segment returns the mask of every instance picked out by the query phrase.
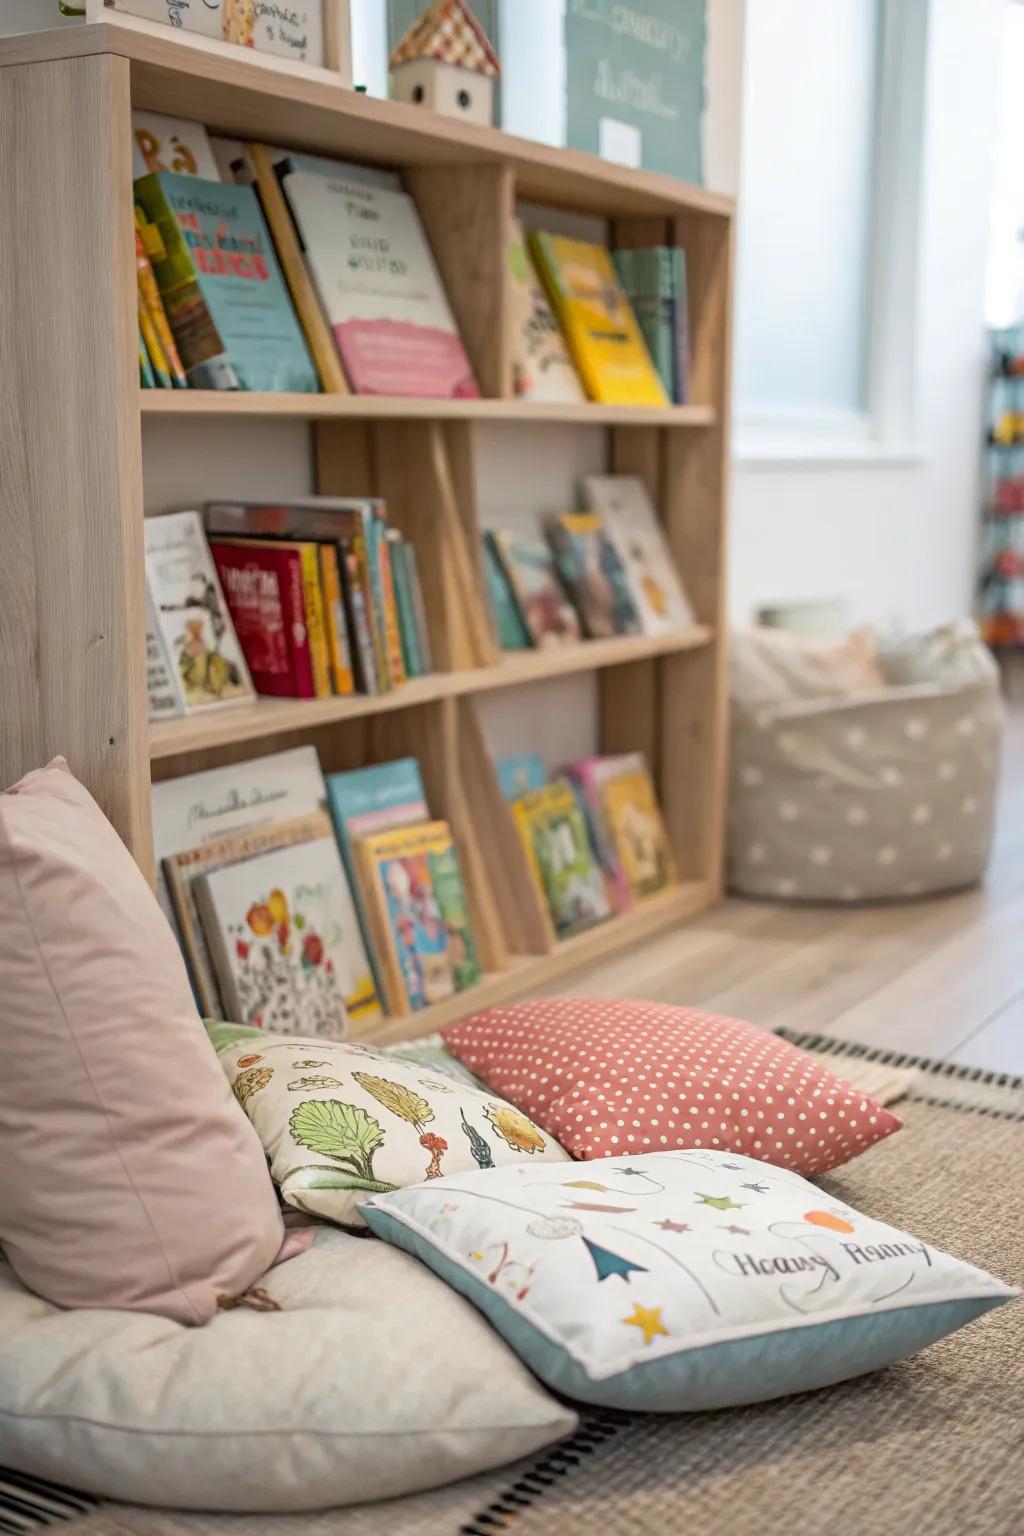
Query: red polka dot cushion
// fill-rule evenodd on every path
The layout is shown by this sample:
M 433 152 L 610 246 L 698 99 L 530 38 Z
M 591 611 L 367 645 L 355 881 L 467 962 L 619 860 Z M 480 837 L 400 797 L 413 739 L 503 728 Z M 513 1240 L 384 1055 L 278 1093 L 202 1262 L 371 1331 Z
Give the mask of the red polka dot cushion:
M 821 1173 L 845 1163 L 899 1128 L 901 1121 L 812 1057 L 773 1034 L 733 1019 L 686 1008 L 636 1001 L 560 998 L 493 1008 L 443 1030 L 445 1046 L 496 1093 L 518 1106 L 579 1160 L 681 1148 L 721 1149 L 805 1173 Z

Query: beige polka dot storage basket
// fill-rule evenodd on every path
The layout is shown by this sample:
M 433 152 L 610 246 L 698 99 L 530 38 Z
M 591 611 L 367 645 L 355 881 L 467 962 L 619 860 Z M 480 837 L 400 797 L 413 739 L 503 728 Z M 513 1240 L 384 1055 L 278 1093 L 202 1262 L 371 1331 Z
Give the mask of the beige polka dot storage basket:
M 812 901 L 850 901 L 908 898 L 971 884 L 983 875 L 991 845 L 1003 715 L 997 683 L 991 678 L 956 686 L 920 685 L 887 688 L 846 697 L 744 708 L 734 698 L 729 839 L 730 888 L 752 896 Z

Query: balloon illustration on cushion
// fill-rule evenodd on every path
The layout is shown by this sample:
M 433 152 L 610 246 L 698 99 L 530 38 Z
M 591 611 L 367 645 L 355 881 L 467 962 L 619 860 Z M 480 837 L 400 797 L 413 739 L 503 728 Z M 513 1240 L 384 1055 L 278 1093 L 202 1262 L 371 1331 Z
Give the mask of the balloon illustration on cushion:
M 420 1144 L 432 1154 L 424 1178 L 431 1179 L 441 1176 L 441 1159 L 449 1144 L 437 1134 L 426 1132 L 426 1127 L 435 1117 L 433 1109 L 427 1100 L 404 1085 L 363 1072 L 354 1072 L 352 1076 L 362 1088 L 391 1112 L 411 1125 L 419 1134 Z
M 319 1101 L 309 1100 L 298 1105 L 290 1117 L 289 1126 L 294 1141 L 299 1145 L 343 1165 L 346 1172 L 337 1171 L 337 1178 L 342 1187 L 360 1188 L 380 1193 L 393 1191 L 398 1186 L 375 1178 L 373 1167 L 373 1154 L 383 1145 L 385 1137 L 379 1123 L 359 1107 L 336 1100 Z

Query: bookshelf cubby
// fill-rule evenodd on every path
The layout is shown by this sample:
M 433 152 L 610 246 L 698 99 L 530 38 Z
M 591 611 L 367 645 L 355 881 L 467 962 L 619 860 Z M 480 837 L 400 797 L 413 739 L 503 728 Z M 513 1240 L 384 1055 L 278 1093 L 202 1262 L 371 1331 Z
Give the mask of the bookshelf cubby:
M 0 653 L 5 671 L 0 716 L 0 782 L 6 785 L 60 752 L 96 797 L 143 868 L 152 876 L 151 782 L 312 741 L 327 772 L 412 753 L 419 759 L 432 811 L 450 821 L 458 844 L 485 975 L 480 985 L 410 1019 L 389 1019 L 365 1032 L 382 1041 L 429 1031 L 467 1012 L 541 989 L 580 966 L 681 922 L 719 900 L 722 884 L 726 736 L 724 592 L 733 204 L 690 185 L 354 93 L 322 74 L 243 52 L 228 57 L 196 38 L 121 16 L 104 22 L 10 39 L 0 45 L 0 337 L 5 377 L 0 399 Z M 398 168 L 415 198 L 482 388 L 481 400 L 139 391 L 129 133 L 133 105 L 197 119 L 216 132 Z M 316 489 L 325 494 L 377 494 L 418 551 L 438 672 L 382 696 L 305 701 L 264 699 L 150 726 L 146 713 L 143 548 L 144 418 L 164 417 L 186 456 L 195 421 L 286 418 L 308 423 Z M 606 470 L 641 476 L 660 512 L 698 621 L 672 635 L 625 637 L 502 656 L 491 629 L 481 562 L 475 467 L 479 430 L 585 424 L 601 432 Z M 480 728 L 477 706 L 483 695 L 579 673 L 598 677 L 600 751 L 643 751 L 653 769 L 681 884 L 633 911 L 559 943 L 531 887 Z M 522 204 L 603 218 L 612 245 L 678 244 L 685 250 L 689 290 L 693 404 L 661 409 L 590 404 L 551 407 L 513 398 L 505 247 L 512 213 Z

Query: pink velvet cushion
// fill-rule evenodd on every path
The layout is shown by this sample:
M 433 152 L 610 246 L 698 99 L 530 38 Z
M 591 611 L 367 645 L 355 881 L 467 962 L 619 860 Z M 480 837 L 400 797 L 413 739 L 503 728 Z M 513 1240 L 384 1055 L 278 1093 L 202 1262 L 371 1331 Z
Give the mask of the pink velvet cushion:
M 681 1007 L 636 1001 L 559 998 L 493 1008 L 441 1031 L 446 1047 L 493 1091 L 519 1107 L 576 1158 L 585 1159 L 679 1149 L 716 1149 L 741 1154 L 806 1174 L 821 1173 L 848 1161 L 900 1127 L 900 1121 L 811 1056 L 773 1034 L 737 1020 Z
M 0 796 L 0 1244 L 23 1283 L 52 1302 L 69 1307 L 138 1308 L 192 1324 L 211 1317 L 220 1296 L 241 1293 L 271 1265 L 283 1239 L 282 1222 L 260 1144 L 230 1091 L 198 1016 L 176 942 L 144 877 L 91 797 L 59 758 Z

